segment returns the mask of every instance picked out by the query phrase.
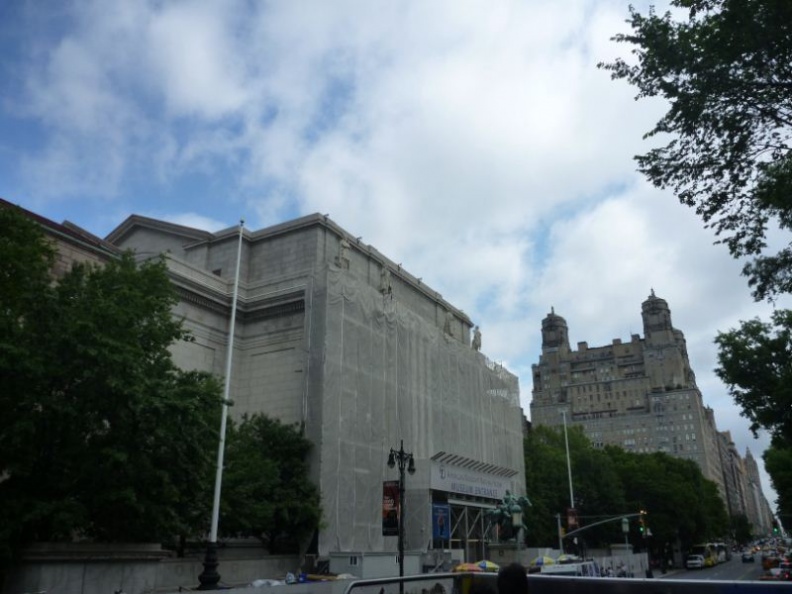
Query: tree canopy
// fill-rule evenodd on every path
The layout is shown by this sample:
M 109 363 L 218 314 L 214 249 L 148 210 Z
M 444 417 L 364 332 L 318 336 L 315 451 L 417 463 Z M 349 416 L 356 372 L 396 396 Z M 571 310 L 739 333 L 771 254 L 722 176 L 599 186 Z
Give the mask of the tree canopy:
M 777 502 L 778 514 L 781 518 L 783 523 L 788 527 L 792 521 L 792 446 L 773 443 L 765 452 L 763 458 L 766 469 L 771 478 L 772 484 L 778 496 Z
M 704 478 L 699 467 L 693 461 L 676 458 L 663 453 L 632 453 L 617 447 L 595 448 L 579 427 L 571 427 L 568 432 L 574 499 L 581 527 L 604 521 L 605 523 L 580 532 L 578 540 L 590 547 L 623 541 L 620 517 L 646 511 L 645 523 L 651 531 L 651 539 L 639 532 L 637 518 L 630 521 L 630 540 L 641 548 L 654 549 L 659 556 L 667 550 L 667 544 L 680 540 L 686 547 L 700 540 L 721 537 L 729 533 L 729 517 L 714 483 Z M 526 489 L 533 506 L 526 510 L 525 522 L 530 543 L 535 546 L 558 546 L 556 513 L 561 515 L 562 524 L 566 525 L 565 511 L 570 505 L 565 441 L 562 430 L 539 426 L 533 428 L 525 440 Z
M 658 97 L 668 100 L 669 110 L 645 136 L 663 144 L 636 158 L 640 170 L 655 186 L 672 189 L 683 204 L 693 207 L 735 258 L 752 257 L 743 270 L 758 300 L 792 291 L 792 244 L 788 243 L 775 254 L 767 253 L 766 233 L 772 224 L 788 232 L 792 227 L 792 157 L 789 150 L 792 131 L 792 4 L 787 0 L 671 0 L 672 7 L 685 11 L 688 17 L 677 20 L 678 11 L 658 15 L 651 7 L 645 16 L 631 6 L 628 22 L 632 32 L 615 36 L 613 40 L 632 46 L 632 57 L 598 65 L 637 88 L 637 98 Z
M 742 408 L 742 414 L 751 421 L 751 429 L 755 435 L 759 428 L 767 430 L 776 441 L 792 446 L 792 310 L 775 310 L 772 315 L 772 325 L 756 319 L 741 323 L 740 328 L 718 333 L 715 342 L 719 346 L 717 374 L 729 388 L 730 394 Z
M 297 427 L 257 414 L 250 416 L 244 416 L 240 422 L 229 424 L 226 452 L 226 463 L 220 525 L 223 534 L 259 538 L 272 553 L 296 552 L 300 544 L 318 528 L 321 517 L 321 504 L 318 488 L 309 480 L 307 458 L 312 446 Z
M 175 297 L 162 260 L 137 264 L 129 253 L 100 266 L 77 264 L 56 283 L 51 279 L 52 249 L 39 227 L 14 208 L 0 208 L 0 258 L 3 280 L 0 290 L 0 409 L 0 513 L 0 540 L 6 555 L 15 547 L 32 540 L 70 540 L 76 536 L 102 541 L 164 541 L 181 534 L 201 534 L 206 528 L 220 408 L 220 387 L 212 375 L 178 370 L 171 358 L 169 346 L 190 337 L 171 313 Z M 16 265 L 23 273 L 8 270 Z
M 741 407 L 741 414 L 751 421 L 751 430 L 756 434 L 761 428 L 771 434 L 771 446 L 763 455 L 765 466 L 778 497 L 776 501 L 780 515 L 792 518 L 792 475 L 789 464 L 792 460 L 792 347 L 792 310 L 778 310 L 772 313 L 772 325 L 756 319 L 742 322 L 739 328 L 717 334 L 716 342 L 719 346 L 717 374 L 728 387 L 730 394 Z

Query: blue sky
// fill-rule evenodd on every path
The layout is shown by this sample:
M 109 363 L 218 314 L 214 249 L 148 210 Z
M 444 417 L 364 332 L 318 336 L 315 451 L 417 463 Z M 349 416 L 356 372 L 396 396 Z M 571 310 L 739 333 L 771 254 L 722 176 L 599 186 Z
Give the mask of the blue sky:
M 635 172 L 633 156 L 651 148 L 641 137 L 665 110 L 660 101 L 633 101 L 634 91 L 595 66 L 629 52 L 609 40 L 626 26 L 628 0 L 423 1 L 383 2 L 352 0 L 289 2 L 218 1 L 66 0 L 59 3 L 5 0 L 0 11 L 0 196 L 54 220 L 69 220 L 102 237 L 133 212 L 214 231 L 244 219 L 252 230 L 308 213 L 321 212 L 404 267 L 464 311 L 483 329 L 483 352 L 520 375 L 523 407 L 529 415 L 532 364 L 539 361 L 541 320 L 552 307 L 569 322 L 571 341 L 598 346 L 642 332 L 640 306 L 652 288 L 670 303 L 674 325 L 683 331 L 705 403 L 714 408 L 719 430 L 729 430 L 742 453 L 749 446 L 759 461 L 768 439 L 755 440 L 713 371 L 716 364 L 715 334 L 751 317 L 768 317 L 769 306 L 753 302 L 739 268 L 697 218 L 672 195 L 652 188 Z M 765 476 L 765 494 L 774 500 Z

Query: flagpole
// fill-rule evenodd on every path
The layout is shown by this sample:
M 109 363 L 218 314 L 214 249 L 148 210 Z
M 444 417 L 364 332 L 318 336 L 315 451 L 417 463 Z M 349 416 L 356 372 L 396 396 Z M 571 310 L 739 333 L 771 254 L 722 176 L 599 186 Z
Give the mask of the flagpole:
M 243 240 L 244 220 L 240 220 L 236 268 L 233 292 L 229 333 L 227 352 L 220 432 L 218 450 L 210 535 L 203 564 L 205 569 L 199 576 L 199 590 L 213 590 L 218 588 L 220 576 L 217 570 L 218 563 L 217 550 L 217 539 L 221 490 L 224 459 L 225 439 L 230 398 L 230 389 L 232 370 L 232 359 L 235 330 L 242 247 Z

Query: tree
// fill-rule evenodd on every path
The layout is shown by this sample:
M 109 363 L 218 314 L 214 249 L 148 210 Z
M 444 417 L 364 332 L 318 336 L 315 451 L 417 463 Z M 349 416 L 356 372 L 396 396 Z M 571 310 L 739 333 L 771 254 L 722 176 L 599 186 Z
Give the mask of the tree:
M 48 275 L 51 253 L 39 228 L 15 210 L 0 211 L 3 223 L 25 231 L 3 240 L 3 255 L 20 249 L 19 242 L 39 247 L 26 253 L 27 274 L 11 278 L 2 288 L 3 323 L 15 332 L 0 336 L 0 476 L 0 519 L 6 551 L 33 540 L 70 540 L 76 536 L 102 541 L 163 541 L 177 535 L 203 532 L 209 505 L 220 408 L 220 385 L 208 374 L 180 371 L 172 361 L 169 348 L 174 342 L 191 338 L 171 313 L 176 300 L 162 260 L 138 264 L 127 254 L 100 267 L 76 264 L 56 285 Z
M 307 457 L 313 446 L 300 432 L 299 428 L 259 414 L 242 416 L 240 424 L 229 422 L 220 527 L 224 534 L 254 537 L 265 543 L 270 553 L 297 552 L 301 544 L 318 528 L 321 518 L 321 504 L 318 488 L 309 480 Z
M 624 494 L 628 509 L 648 511 L 646 522 L 652 533 L 655 547 L 659 550 L 664 548 L 664 543 L 680 541 L 687 546 L 699 540 L 721 537 L 728 532 L 728 516 L 723 502 L 718 495 L 716 484 L 704 478 L 699 467 L 693 461 L 676 458 L 661 452 L 646 454 L 627 452 L 618 447 L 608 446 L 605 450 L 613 461 L 624 488 Z
M 778 497 L 776 501 L 779 515 L 792 517 L 792 475 L 790 471 L 792 459 L 792 378 L 792 310 L 775 310 L 772 315 L 772 324 L 764 323 L 757 319 L 741 322 L 741 327 L 717 334 L 715 342 L 719 345 L 717 374 L 727 386 L 732 397 L 741 407 L 741 414 L 751 421 L 750 427 L 755 436 L 761 428 L 771 434 L 771 446 L 762 454 L 766 469 Z
M 566 523 L 566 509 L 570 506 L 566 451 L 563 430 L 538 425 L 532 429 L 525 441 L 526 490 L 532 505 L 525 510 L 524 523 L 527 528 L 527 540 L 535 546 L 558 546 L 558 537 L 556 515 L 560 514 Z M 621 482 L 609 458 L 605 453 L 595 449 L 579 427 L 570 427 L 568 433 L 575 499 L 575 504 L 581 524 L 590 523 L 605 516 L 614 516 L 624 513 L 625 507 Z M 580 534 L 579 541 L 584 541 L 590 546 L 612 542 L 620 528 L 614 524 L 593 528 Z
M 731 529 L 736 543 L 747 544 L 753 540 L 752 527 L 746 515 L 742 514 L 736 514 L 731 517 Z
M 687 19 L 677 21 L 670 11 L 659 17 L 651 7 L 646 17 L 631 7 L 628 22 L 633 32 L 614 36 L 615 41 L 632 45 L 633 59 L 598 65 L 617 79 L 623 79 L 638 89 L 637 98 L 660 97 L 670 102 L 668 111 L 645 136 L 666 143 L 636 158 L 640 170 L 655 186 L 672 189 L 683 204 L 693 207 L 735 258 L 753 257 L 743 268 L 757 300 L 792 291 L 792 244 L 788 244 L 774 255 L 767 255 L 765 236 L 771 221 L 786 231 L 792 229 L 792 157 L 789 150 L 792 125 L 792 4 L 787 0 L 671 0 L 672 7 L 687 10 Z
M 792 447 L 792 310 L 775 310 L 772 315 L 773 326 L 756 319 L 741 323 L 740 328 L 718 333 L 715 342 L 719 345 L 717 375 L 728 387 L 730 394 L 742 409 L 742 415 L 751 421 L 751 429 L 755 436 L 759 428 L 766 429 L 774 439 Z
M 775 440 L 768 449 L 764 452 L 763 457 L 766 469 L 771 478 L 772 485 L 778 495 L 776 502 L 778 510 L 778 514 L 781 518 L 783 523 L 788 527 L 792 521 L 792 446 L 779 443 Z
M 663 558 L 667 549 L 666 543 L 674 543 L 679 539 L 686 547 L 697 541 L 720 538 L 729 533 L 729 520 L 725 505 L 718 493 L 715 483 L 704 478 L 700 469 L 693 461 L 673 457 L 664 453 L 634 453 L 615 446 L 607 446 L 602 450 L 593 447 L 580 427 L 572 427 L 569 433 L 570 454 L 575 501 L 582 525 L 643 510 L 648 512 L 646 523 L 653 536 L 642 544 Z M 525 442 L 526 488 L 532 503 L 524 518 L 530 543 L 534 546 L 556 546 L 558 542 L 556 514 L 561 513 L 569 506 L 565 444 L 562 430 L 540 426 L 532 428 Z M 578 534 L 590 546 L 606 545 L 623 539 L 620 522 L 609 522 Z M 633 542 L 639 542 L 642 536 L 635 527 L 632 536 Z

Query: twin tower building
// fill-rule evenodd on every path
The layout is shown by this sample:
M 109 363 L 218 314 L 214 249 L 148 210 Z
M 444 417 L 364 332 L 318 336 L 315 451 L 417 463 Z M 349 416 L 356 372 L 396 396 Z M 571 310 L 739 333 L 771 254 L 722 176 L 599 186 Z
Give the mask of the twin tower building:
M 615 338 L 610 345 L 590 348 L 586 342 L 579 342 L 574 350 L 570 347 L 568 327 L 564 319 L 553 311 L 542 321 L 542 352 L 539 363 L 533 366 L 532 422 L 537 425 L 561 425 L 565 416 L 567 421 L 580 426 L 595 446 L 615 445 L 636 453 L 664 452 L 675 457 L 690 459 L 697 463 L 705 477 L 716 484 L 730 514 L 747 516 L 757 533 L 768 533 L 772 524 L 771 510 L 761 491 L 758 466 L 749 451 L 742 459 L 728 432 L 718 432 L 713 410 L 705 405 L 689 360 L 683 333 L 673 327 L 668 303 L 652 292 L 642 305 L 643 337 L 633 334 L 628 343 Z

